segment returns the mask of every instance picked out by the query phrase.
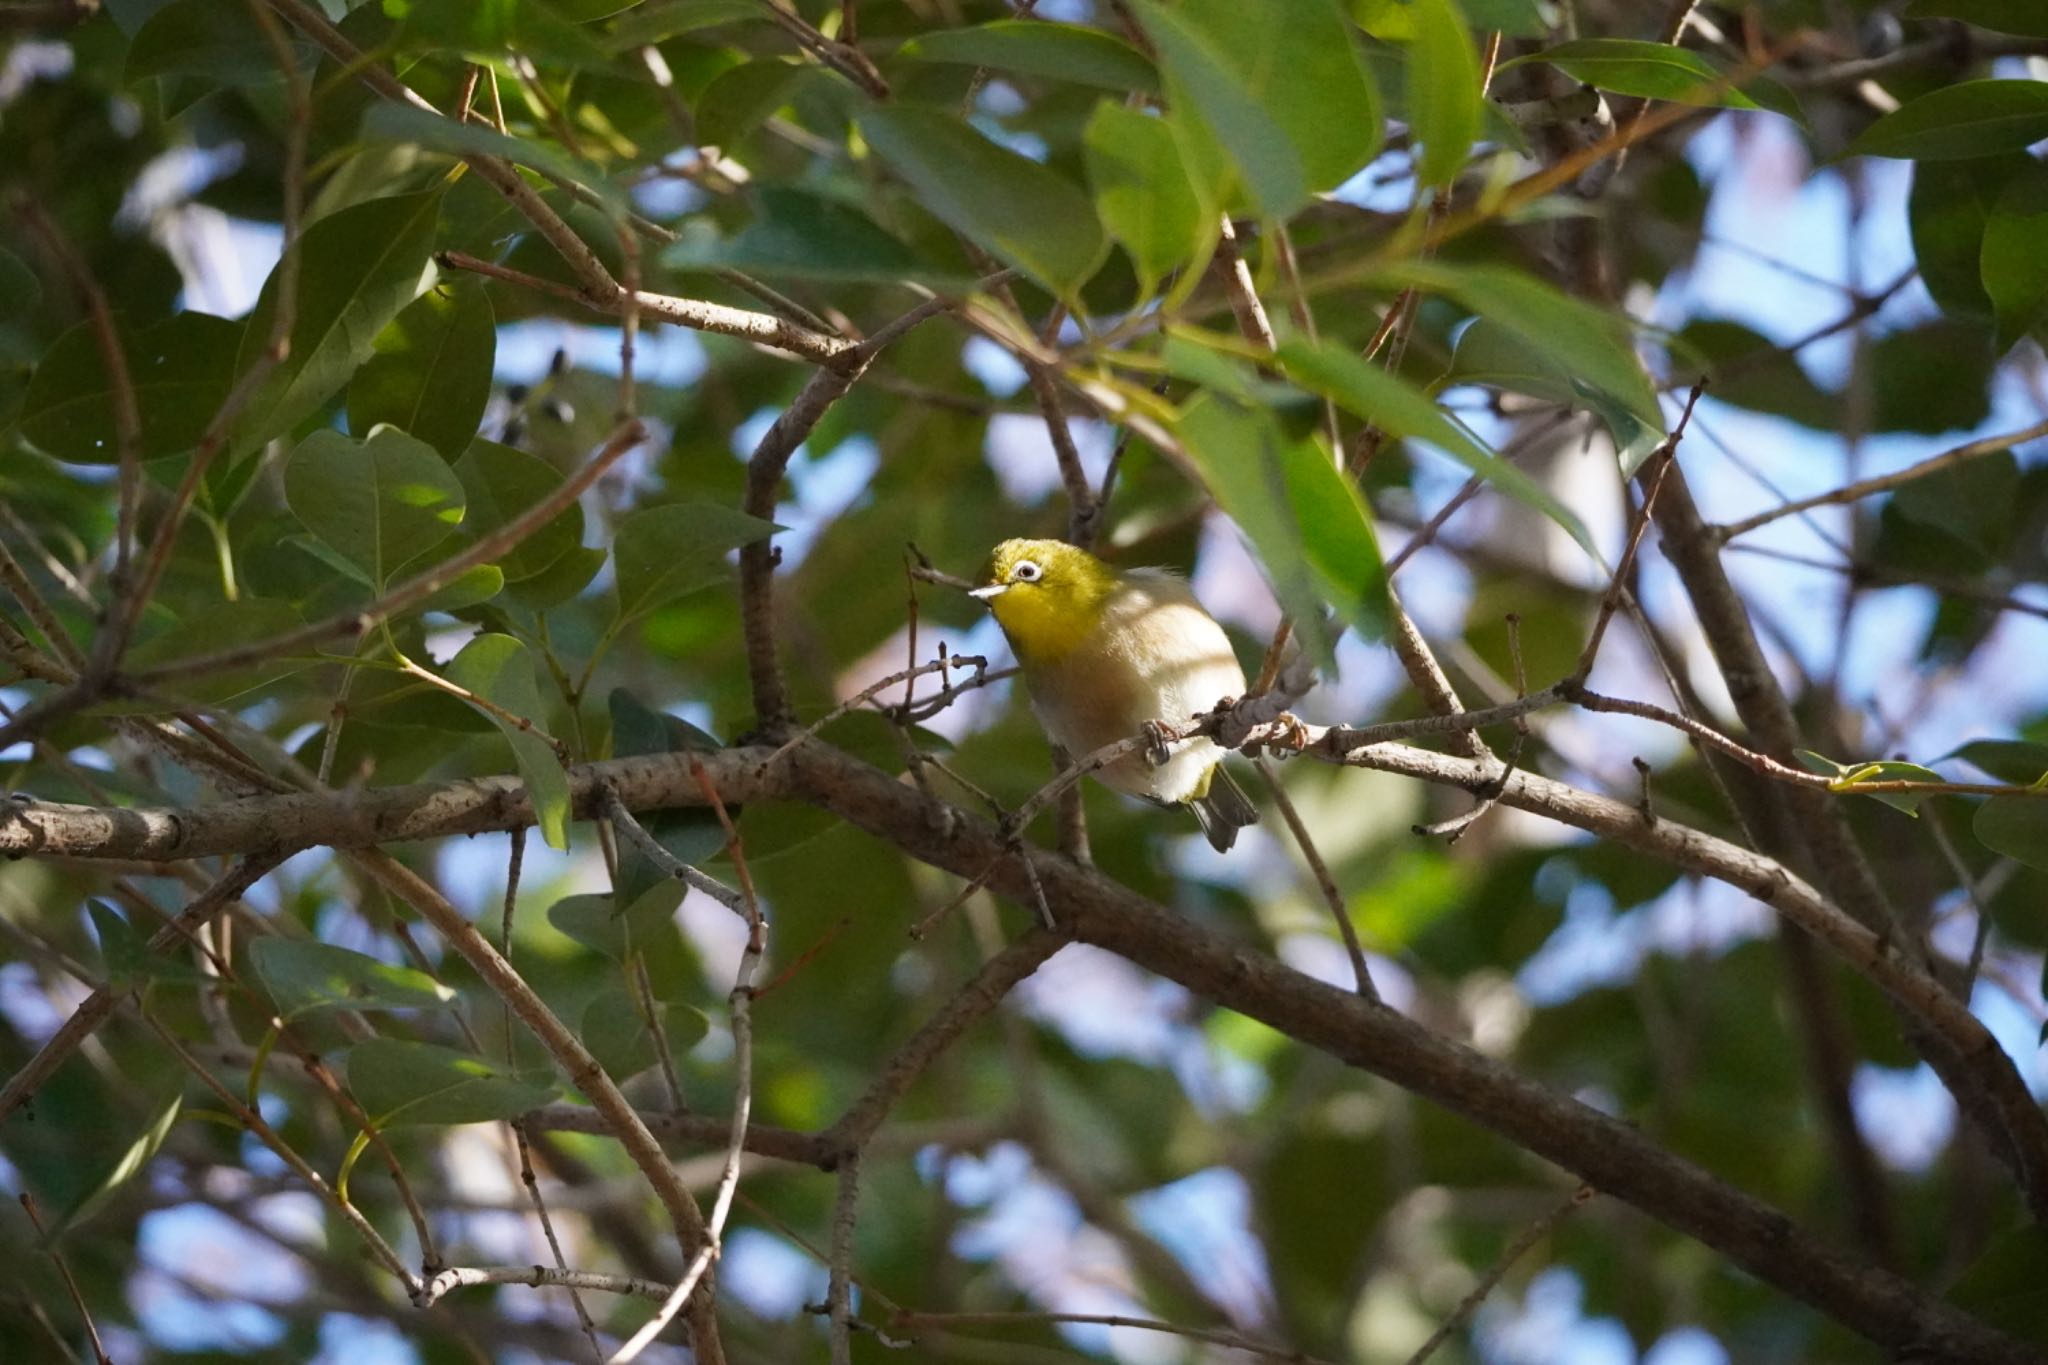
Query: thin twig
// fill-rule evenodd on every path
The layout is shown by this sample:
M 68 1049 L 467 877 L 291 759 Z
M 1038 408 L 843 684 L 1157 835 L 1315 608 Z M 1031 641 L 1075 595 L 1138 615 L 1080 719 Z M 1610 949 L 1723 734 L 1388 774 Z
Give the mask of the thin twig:
M 35 1230 L 43 1242 L 43 1249 L 60 1276 L 85 1328 L 97 1365 L 115 1365 L 106 1351 L 93 1316 L 80 1288 L 55 1242 L 49 1238 L 48 1230 L 31 1192 L 23 1191 L 19 1196 L 20 1203 Z
M 1567 1217 L 1592 1199 L 1595 1193 L 1590 1185 L 1582 1185 L 1565 1201 L 1523 1230 L 1488 1271 L 1454 1309 L 1450 1315 L 1409 1359 L 1406 1365 L 1422 1365 L 1468 1320 L 1517 1261 Z

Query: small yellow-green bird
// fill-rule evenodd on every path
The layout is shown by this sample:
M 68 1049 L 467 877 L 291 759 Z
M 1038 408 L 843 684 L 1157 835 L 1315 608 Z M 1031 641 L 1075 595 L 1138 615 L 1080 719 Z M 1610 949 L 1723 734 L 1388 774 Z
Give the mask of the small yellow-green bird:
M 1051 739 L 1076 759 L 1142 732 L 1150 721 L 1176 725 L 1246 692 L 1246 679 L 1225 633 L 1180 577 L 1156 568 L 1120 572 L 1080 547 L 1053 540 L 1012 539 L 995 546 L 976 596 L 988 604 L 1020 664 L 1037 716 Z M 1096 774 L 1111 788 L 1162 805 L 1191 807 L 1212 847 L 1227 852 L 1241 827 L 1257 822 L 1257 810 L 1221 766 L 1223 751 L 1206 737 L 1181 743 L 1163 765 L 1154 767 L 1141 752 L 1126 755 Z

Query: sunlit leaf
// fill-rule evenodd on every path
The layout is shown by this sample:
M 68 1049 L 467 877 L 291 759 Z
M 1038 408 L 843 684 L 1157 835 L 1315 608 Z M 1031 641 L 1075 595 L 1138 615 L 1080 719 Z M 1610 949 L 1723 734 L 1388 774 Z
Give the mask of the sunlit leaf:
M 362 442 L 328 429 L 316 431 L 299 444 L 285 464 L 284 480 L 287 503 L 300 522 L 331 550 L 356 567 L 372 586 L 381 590 L 399 566 L 448 540 L 462 520 L 465 507 L 463 485 L 434 448 L 396 429 L 382 428 Z
M 1448 185 L 1458 174 L 1480 129 L 1481 101 L 1479 62 L 1470 34 L 1456 0 L 1415 0 L 1409 7 L 1416 29 L 1408 60 L 1408 111 L 1412 134 L 1422 145 L 1416 161 L 1416 174 L 1424 186 Z
M 1129 253 L 1140 277 L 1141 292 L 1149 295 L 1158 281 L 1173 271 L 1195 264 L 1206 252 L 1215 237 L 1215 208 L 1204 204 L 1186 174 L 1173 130 L 1164 120 L 1105 101 L 1098 105 L 1083 135 L 1085 160 L 1098 212 L 1110 232 Z

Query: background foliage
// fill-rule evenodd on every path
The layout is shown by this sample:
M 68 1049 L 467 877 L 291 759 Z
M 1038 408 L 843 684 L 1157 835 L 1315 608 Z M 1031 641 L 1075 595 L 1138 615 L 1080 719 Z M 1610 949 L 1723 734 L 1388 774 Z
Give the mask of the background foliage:
M 1440 784 L 1297 759 L 1281 777 L 1387 1004 L 1642 1135 L 2019 1342 L 2048 1343 L 2047 1254 L 2000 1143 L 2023 1147 L 2028 1118 L 1963 1119 L 1926 1046 L 1850 963 L 1674 851 L 1687 827 L 1754 849 L 1858 914 L 1889 899 L 1888 947 L 1980 1018 L 2035 1124 L 2048 875 L 2048 373 L 2048 27 L 2032 0 L 1631 5 L 1589 0 L 802 0 L 105 0 L 0 6 L 0 532 L 8 785 L 37 803 L 180 808 L 286 790 L 516 775 L 531 805 L 509 953 L 520 975 L 656 1125 L 709 1209 L 737 1097 L 782 1152 L 749 1156 L 715 1273 L 723 1354 L 739 1360 L 1060 1360 L 1406 1359 L 1444 1322 L 1439 1361 L 1875 1360 L 1874 1330 L 1533 1157 L 1525 1134 L 1494 1132 L 1095 946 L 1068 946 L 933 1058 L 898 1053 L 1036 915 L 812 804 L 747 803 L 739 857 L 693 785 L 642 818 L 671 855 L 757 893 L 771 932 L 751 988 L 742 921 L 573 809 L 568 763 L 770 745 L 935 648 L 1007 662 L 977 606 L 911 566 L 970 577 L 998 538 L 1058 534 L 1190 573 L 1255 674 L 1284 614 L 1322 681 L 1297 712 L 1356 727 L 1450 708 L 1506 704 L 1564 678 L 1681 713 L 1741 742 L 1712 768 L 1676 725 L 1589 710 L 1571 690 L 1485 738 L 1525 772 L 1643 807 L 1645 848 Z M 145 943 L 228 866 L 10 845 L 0 889 L 0 1070 L 19 1079 L 93 985 L 124 1003 L 0 1119 L 0 1184 L 36 1205 L 1 1209 L 0 1359 L 80 1358 L 90 1318 L 111 1359 L 588 1360 L 648 1319 L 645 1296 L 497 1284 L 408 1303 L 404 1271 L 556 1265 L 670 1285 L 686 1263 L 643 1168 L 565 1108 L 592 1096 L 371 863 L 317 829 L 186 948 Z M 1180 819 L 1086 786 L 1086 841 L 1101 872 L 1241 950 L 1351 988 L 1345 941 L 1270 792 L 1262 826 L 1221 860 Z M 1052 773 L 1029 711 L 1000 674 L 940 709 L 932 674 L 825 724 L 820 739 L 982 816 L 1026 801 Z M 511 846 L 494 834 L 390 847 L 497 942 Z M 896 1101 L 848 1181 L 819 1135 L 878 1088 Z M 395 1272 L 305 1175 L 329 1181 L 405 1261 Z M 827 1325 L 835 1258 L 864 1331 Z M 1730 642 L 1754 629 L 1775 682 L 1760 686 Z M 551 1250 L 520 1175 L 529 1160 L 561 1248 Z M 677 1325 L 646 1358 L 685 1359 Z M 1797 734 L 1758 721 L 1780 695 Z

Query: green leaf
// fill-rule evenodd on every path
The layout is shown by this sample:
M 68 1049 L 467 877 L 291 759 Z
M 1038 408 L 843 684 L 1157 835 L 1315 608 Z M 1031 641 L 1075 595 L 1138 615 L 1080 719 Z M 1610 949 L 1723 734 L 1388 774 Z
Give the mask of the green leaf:
M 1179 146 L 1171 127 L 1162 119 L 1105 101 L 1098 105 L 1083 134 L 1084 158 L 1100 218 L 1131 258 L 1140 280 L 1142 295 L 1149 296 L 1159 281 L 1173 271 L 1190 267 L 1207 253 L 1215 235 L 1216 209 L 1202 202 L 1183 167 Z
M 471 441 L 453 469 L 463 489 L 467 505 L 461 529 L 463 537 L 471 543 L 489 535 L 551 495 L 562 484 L 562 475 L 551 463 L 531 453 L 477 437 Z M 502 555 L 497 562 L 506 583 L 524 582 L 546 572 L 581 544 L 585 516 L 580 503 L 572 500 L 560 513 Z
M 1595 38 L 1576 40 L 1502 63 L 1501 71 L 1533 62 L 1546 62 L 1585 84 L 1624 95 L 1699 106 L 1757 109 L 1758 102 L 1731 86 L 1714 87 L 1725 78 L 1722 71 L 1697 53 L 1671 44 L 1636 40 Z
M 1981 274 L 1983 287 L 1993 306 L 1998 328 L 1998 350 L 2008 350 L 2048 317 L 2048 167 L 2032 161 L 2006 184 L 1987 215 L 1982 245 Z
M 1153 0 L 1137 0 L 1135 8 L 1169 75 L 1169 103 L 1176 116 L 1196 118 L 1228 153 L 1261 217 L 1285 217 L 1303 206 L 1313 192 L 1335 188 L 1371 160 L 1380 146 L 1381 122 L 1377 93 L 1353 39 L 1353 30 L 1331 0 L 1294 0 L 1281 23 L 1264 7 L 1233 0 L 1189 0 L 1171 9 Z
M 282 74 L 268 40 L 245 6 L 219 4 L 214 0 L 173 0 L 148 17 L 129 42 L 123 75 L 126 84 L 162 76 L 194 76 L 229 85 L 252 85 L 282 80 Z M 310 68 L 314 54 L 294 40 L 294 54 L 301 70 Z M 297 39 L 287 28 L 287 39 Z
M 2016 785 L 2033 786 L 2048 780 L 2048 743 L 2016 740 L 1979 740 L 1966 743 L 1947 756 L 1964 760 L 2000 781 Z
M 351 430 L 362 436 L 379 424 L 388 424 L 432 446 L 450 461 L 457 459 L 474 438 L 489 399 L 495 354 L 496 324 L 489 298 L 479 285 L 429 290 L 408 306 L 376 337 L 373 355 L 348 384 L 348 419 Z
M 546 0 L 385 0 L 384 12 L 402 21 L 397 40 L 404 50 L 436 53 L 452 48 L 483 60 L 501 59 L 508 49 L 530 55 L 545 71 L 556 67 L 591 68 L 608 65 L 610 58 L 594 41 Z
M 178 954 L 159 954 L 150 949 L 147 935 L 142 933 L 107 902 L 95 898 L 88 901 L 88 910 L 98 938 L 101 958 L 110 984 L 117 988 L 149 980 L 196 982 L 203 978 L 197 967 Z
M 733 549 L 765 538 L 781 528 L 717 503 L 694 501 L 647 508 L 628 515 L 618 525 L 612 542 L 616 564 L 617 624 L 621 624 L 688 593 L 725 581 L 729 575 L 726 557 Z
M 409 104 L 378 102 L 365 111 L 359 129 L 364 143 L 417 147 L 454 156 L 481 155 L 497 157 L 533 169 L 554 180 L 580 185 L 591 191 L 608 211 L 622 215 L 630 209 L 627 200 L 600 167 L 541 142 L 509 136 L 481 122 L 461 122 Z
M 1316 441 L 1288 441 L 1266 410 L 1241 406 L 1215 394 L 1202 394 L 1181 413 L 1175 430 L 1217 502 L 1248 537 L 1269 573 L 1276 595 L 1320 665 L 1333 665 L 1333 641 L 1321 622 L 1325 602 L 1368 641 L 1384 638 L 1389 618 L 1386 575 L 1369 518 L 1355 490 Z
M 579 1033 L 582 1041 L 614 1080 L 622 1080 L 651 1068 L 658 1060 L 657 1048 L 640 1005 L 624 988 L 613 984 L 594 996 L 582 1014 Z M 708 1034 L 709 1020 L 702 1012 L 682 1003 L 661 1005 L 662 1027 L 672 1056 L 681 1056 Z
M 288 353 L 251 400 L 235 430 L 235 451 L 245 452 L 290 429 L 325 403 L 372 355 L 380 332 L 417 296 L 427 269 L 439 212 L 438 192 L 370 200 L 346 207 L 316 221 L 302 233 L 298 290 Z M 243 333 L 235 372 L 246 372 L 267 344 L 277 305 L 278 276 L 273 272 Z
M 2019 796 L 2002 796 L 1989 799 L 1979 807 L 1973 820 L 1973 830 L 1977 839 L 1986 847 L 2032 868 L 2048 870 L 2048 799 Z
M 188 658 L 281 637 L 305 624 L 299 611 L 289 603 L 273 599 L 246 596 L 234 601 L 200 602 L 176 614 L 174 620 L 153 630 L 126 654 L 126 666 L 140 672 Z M 310 661 L 301 657 L 266 658 L 245 668 L 192 680 L 180 680 L 179 696 L 199 700 L 224 700 L 307 667 Z
M 107 1172 L 78 1202 L 48 1225 L 41 1243 L 46 1246 L 53 1245 L 70 1231 L 93 1216 L 126 1184 L 144 1171 L 165 1142 L 181 1113 L 182 1096 L 174 1093 L 157 1112 L 155 1117 L 118 1157 Z
M 444 669 L 445 677 L 517 718 L 531 722 L 545 717 L 531 655 L 523 643 L 509 635 L 486 633 L 473 638 Z M 567 849 L 571 795 L 567 775 L 554 747 L 532 729 L 495 712 L 485 712 L 509 743 L 544 839 L 555 849 Z
M 608 710 L 611 722 L 611 757 L 621 757 L 678 752 L 714 752 L 723 747 L 717 738 L 674 716 L 650 709 L 624 688 L 614 688 L 608 697 Z M 719 853 L 728 841 L 716 812 L 701 807 L 643 811 L 637 817 L 650 836 L 680 862 L 694 866 Z M 621 841 L 614 891 L 630 905 L 656 884 L 674 880 L 629 841 Z
M 155 459 L 194 450 L 233 384 L 243 325 L 189 310 L 134 333 L 119 329 L 140 419 L 142 459 Z M 20 431 L 36 446 L 61 461 L 88 464 L 114 464 L 119 458 L 112 383 L 89 319 L 66 330 L 46 351 L 29 383 L 19 416 Z
M 1983 284 L 1981 260 L 1986 225 L 1994 205 L 2007 183 L 2018 173 L 2034 166 L 2030 158 L 2013 152 L 2002 156 L 1958 161 L 1923 161 L 1915 163 L 1908 205 L 1908 222 L 1921 277 L 1929 293 L 1947 314 L 1988 319 L 1994 310 Z
M 713 78 L 699 95 L 695 108 L 697 138 L 702 145 L 730 149 L 737 141 L 792 101 L 801 88 L 823 79 L 818 69 L 800 62 L 766 58 L 733 66 Z
M 1581 520 L 1531 477 L 1499 457 L 1449 417 L 1434 402 L 1402 380 L 1334 343 L 1311 343 L 1299 338 L 1281 344 L 1279 355 L 1288 376 L 1306 388 L 1332 400 L 1397 437 L 1424 441 L 1448 454 L 1503 493 L 1543 513 L 1568 532 L 1598 563 L 1599 551 Z
M 1632 348 L 1626 321 L 1571 297 L 1532 276 L 1507 267 L 1490 265 L 1453 265 L 1442 262 L 1410 262 L 1388 272 L 1394 279 L 1447 295 L 1472 312 L 1498 323 L 1547 356 L 1576 381 L 1613 398 L 1622 408 L 1661 435 L 1664 421 L 1654 388 Z
M 1050 78 L 1117 92 L 1157 93 L 1159 85 L 1157 72 L 1138 50 L 1100 30 L 1069 23 L 1006 19 L 964 28 L 943 29 L 917 36 L 897 51 L 900 58 L 969 65 Z
M 1876 761 L 1845 765 L 1811 750 L 1799 749 L 1794 752 L 1806 768 L 1832 778 L 1831 789 L 1835 791 L 1868 795 L 1896 809 L 1917 817 L 1918 807 L 1928 794 L 1911 792 L 1879 792 L 1857 793 L 1858 784 L 1882 781 L 1906 781 L 1943 782 L 1947 780 L 1939 773 L 1923 766 L 1901 761 Z
M 1852 142 L 1844 155 L 1863 155 L 1917 160 L 1969 159 L 2022 150 L 2048 136 L 2048 82 L 2025 80 L 1977 80 L 1941 87 L 1912 100 L 1876 121 Z
M 1914 432 L 1931 435 L 1975 429 L 1991 415 L 1991 381 L 1995 364 L 1991 340 L 1983 326 L 1965 321 L 1939 320 L 1886 333 L 1868 347 L 1866 357 L 1869 389 L 1874 398 L 1871 423 L 1874 430 Z
M 706 218 L 695 218 L 682 225 L 682 238 L 662 253 L 664 264 L 683 269 L 731 268 L 762 276 L 834 283 L 899 283 L 908 279 L 955 287 L 972 284 L 972 276 L 959 271 L 934 270 L 919 260 L 912 250 L 859 210 L 836 199 L 788 186 L 761 186 L 753 196 L 759 213 L 735 238 L 721 238 Z
M 424 1125 L 454 1125 L 510 1119 L 551 1099 L 558 1092 L 545 1073 L 517 1073 L 476 1054 L 420 1042 L 372 1037 L 349 1049 L 346 1067 L 348 1084 L 359 1105 L 378 1128 Z
M 390 965 L 358 952 L 315 941 L 274 937 L 258 938 L 249 948 L 253 968 L 285 1020 L 332 1009 L 372 1010 L 433 1008 L 454 1000 L 457 993 L 416 969 Z
M 1839 396 L 1822 389 L 1807 373 L 1796 355 L 1740 322 L 1716 318 L 1695 318 L 1669 340 L 1672 354 L 1702 363 L 1710 380 L 1709 391 L 1717 401 L 1786 418 L 1813 429 L 1834 433 L 1842 421 L 1843 405 Z
M 624 914 L 618 913 L 613 895 L 585 894 L 566 897 L 549 907 L 548 922 L 559 932 L 589 950 L 622 963 L 654 942 L 664 930 L 673 930 L 672 917 L 683 896 L 684 887 L 672 878 L 664 878 L 635 897 Z
M 507 584 L 506 595 L 513 604 L 529 612 L 543 612 L 577 597 L 595 577 L 608 557 L 601 547 L 578 546 L 564 554 L 542 573 Z
M 1435 187 L 1449 184 L 1457 177 L 1480 130 L 1482 108 L 1479 65 L 1470 32 L 1455 0 L 1416 0 L 1408 7 L 1417 28 L 1408 61 L 1408 113 L 1412 134 L 1422 145 L 1416 161 L 1416 173 L 1422 185 Z
M 35 273 L 13 252 L 0 246 L 0 316 L 27 317 L 42 301 L 41 283 Z
M 394 428 L 381 428 L 362 442 L 328 429 L 316 430 L 297 446 L 284 467 L 286 503 L 302 525 L 363 574 L 372 587 L 381 592 L 398 567 L 447 540 L 461 522 L 465 511 L 463 484 L 432 447 Z
M 925 109 L 893 108 L 872 110 L 856 120 L 863 138 L 915 192 L 921 206 L 1008 264 L 1018 267 L 1063 297 L 1072 297 L 1101 264 L 1109 247 L 1088 197 L 1070 181 L 1027 157 L 1000 146 L 952 116 Z
M 2048 10 L 2044 10 L 2033 0 L 1914 0 L 1905 10 L 1905 17 L 1913 19 L 1954 18 L 1994 31 L 2029 37 L 2048 38 Z

